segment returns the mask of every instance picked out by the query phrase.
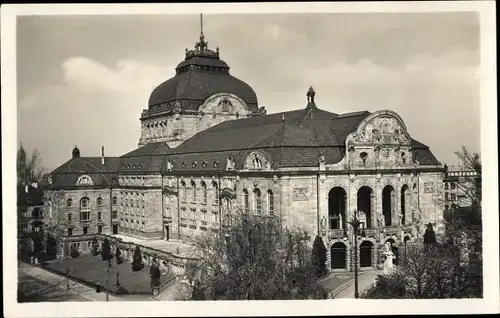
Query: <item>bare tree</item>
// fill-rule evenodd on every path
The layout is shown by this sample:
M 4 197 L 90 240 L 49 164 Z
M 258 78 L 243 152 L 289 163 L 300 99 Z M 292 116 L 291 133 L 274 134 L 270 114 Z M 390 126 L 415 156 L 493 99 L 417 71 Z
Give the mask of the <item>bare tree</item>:
M 187 274 L 190 280 L 195 283 L 196 299 L 227 300 L 288 299 L 316 299 L 326 297 L 326 293 L 316 280 L 311 262 L 311 251 L 305 241 L 305 232 L 297 228 L 293 229 L 282 229 L 280 223 L 277 218 L 257 215 L 243 214 L 236 212 L 223 222 L 227 225 L 218 232 L 208 232 L 198 237 L 192 257 L 197 260 L 190 263 L 187 267 Z
M 398 266 L 388 275 L 380 275 L 376 285 L 368 290 L 365 294 L 364 298 L 383 298 L 387 299 L 394 298 L 417 299 L 442 298 L 462 298 L 481 297 L 481 292 L 482 286 L 478 285 L 478 280 L 470 275 L 469 268 L 461 263 L 460 258 L 460 252 L 457 247 L 446 245 L 434 244 L 426 246 L 416 244 L 408 246 L 402 264 Z
M 27 173 L 27 178 L 40 183 L 42 182 L 44 177 L 47 172 L 45 168 L 43 166 L 41 157 L 39 151 L 35 148 L 32 153 L 27 159 L 26 165 Z

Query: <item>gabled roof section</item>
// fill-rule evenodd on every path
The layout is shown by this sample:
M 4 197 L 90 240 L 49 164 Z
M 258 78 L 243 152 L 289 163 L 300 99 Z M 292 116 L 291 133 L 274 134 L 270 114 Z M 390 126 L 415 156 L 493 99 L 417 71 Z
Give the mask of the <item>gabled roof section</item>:
M 167 153 L 170 148 L 169 147 L 166 142 L 155 142 L 153 143 L 149 143 L 145 145 L 131 151 L 121 156 L 119 158 L 132 157 L 148 156 L 155 155 L 162 155 Z
M 59 167 L 54 170 L 51 174 L 74 174 L 103 173 L 116 173 L 118 168 L 119 158 L 115 157 L 105 157 L 105 164 L 103 165 L 101 161 L 101 157 L 77 157 L 71 159 Z

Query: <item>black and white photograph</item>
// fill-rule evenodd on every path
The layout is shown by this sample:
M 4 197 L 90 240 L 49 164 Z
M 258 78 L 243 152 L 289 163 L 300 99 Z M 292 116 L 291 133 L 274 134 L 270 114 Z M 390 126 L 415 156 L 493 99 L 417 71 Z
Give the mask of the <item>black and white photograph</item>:
M 4 249 L 4 299 L 7 317 L 178 316 L 273 314 L 493 313 L 500 311 L 498 269 L 498 161 L 496 109 L 496 26 L 493 1 L 325 3 L 36 5 L 2 5 L 2 185 Z

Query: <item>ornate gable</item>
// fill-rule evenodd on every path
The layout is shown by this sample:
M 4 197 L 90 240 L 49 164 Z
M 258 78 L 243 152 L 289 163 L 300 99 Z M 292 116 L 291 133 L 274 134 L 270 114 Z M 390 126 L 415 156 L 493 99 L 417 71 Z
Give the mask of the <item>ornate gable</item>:
M 346 142 L 347 151 L 346 158 L 346 164 L 352 169 L 360 169 L 378 167 L 409 167 L 415 165 L 413 158 L 411 146 L 411 139 L 407 131 L 404 123 L 399 115 L 391 111 L 385 110 L 374 113 L 363 121 L 358 127 L 358 129 L 347 137 Z

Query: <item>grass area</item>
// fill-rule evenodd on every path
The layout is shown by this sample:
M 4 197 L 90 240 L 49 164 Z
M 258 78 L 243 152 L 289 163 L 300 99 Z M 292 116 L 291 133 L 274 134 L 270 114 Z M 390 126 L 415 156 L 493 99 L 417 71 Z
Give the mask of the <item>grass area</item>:
M 99 283 L 104 292 L 106 285 L 106 272 L 108 265 L 108 261 L 103 261 L 100 255 L 95 256 L 89 255 L 82 255 L 78 257 L 66 259 L 61 261 L 47 263 L 44 268 L 62 275 L 66 276 L 66 269 L 69 268 L 69 276 L 74 279 L 88 285 L 95 286 Z M 152 294 L 150 283 L 149 269 L 146 265 L 141 271 L 133 272 L 131 263 L 124 263 L 117 265 L 114 257 L 111 261 L 112 266 L 109 272 L 109 280 L 108 284 L 110 293 L 119 294 Z M 168 274 L 160 276 L 160 283 L 164 282 L 170 277 Z M 119 280 L 121 288 L 116 285 L 118 271 L 119 273 Z

